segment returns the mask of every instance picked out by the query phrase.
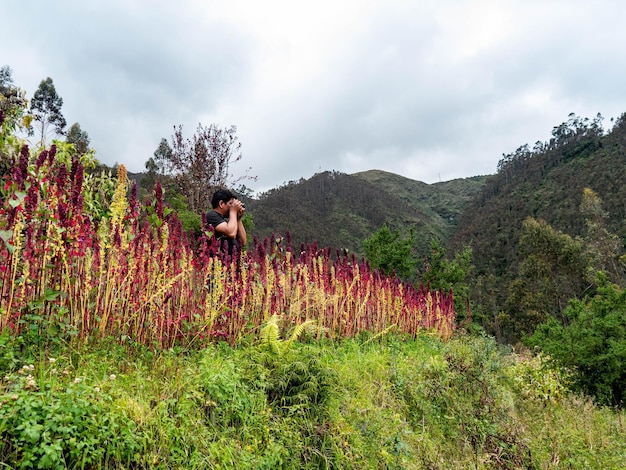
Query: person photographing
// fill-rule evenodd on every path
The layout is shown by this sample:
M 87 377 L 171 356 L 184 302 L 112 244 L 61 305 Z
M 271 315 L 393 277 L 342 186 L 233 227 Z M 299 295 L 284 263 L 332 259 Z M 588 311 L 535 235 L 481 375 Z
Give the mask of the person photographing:
M 238 255 L 246 244 L 247 240 L 247 235 L 242 222 L 242 217 L 245 212 L 245 207 L 243 203 L 237 199 L 234 193 L 225 189 L 218 189 L 213 194 L 211 200 L 212 210 L 208 211 L 206 215 L 206 225 L 212 227 L 221 252 L 228 255 L 232 260 L 233 255 Z

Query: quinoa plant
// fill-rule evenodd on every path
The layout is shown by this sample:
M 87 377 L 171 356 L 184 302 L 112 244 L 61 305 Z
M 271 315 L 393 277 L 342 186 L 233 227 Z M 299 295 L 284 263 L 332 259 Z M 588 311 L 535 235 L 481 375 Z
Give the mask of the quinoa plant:
M 151 202 L 140 203 L 135 186 L 129 183 L 125 167 L 121 164 L 115 176 L 90 172 L 96 164 L 92 154 L 78 156 L 71 145 L 59 142 L 35 154 L 25 144 L 16 155 L 12 174 L 3 183 L 0 208 L 0 329 L 21 335 L 28 331 L 38 338 L 84 342 L 95 337 L 114 336 L 164 348 L 224 339 L 233 345 L 277 314 L 285 324 L 297 325 L 313 319 L 321 326 L 319 335 L 350 338 L 364 331 L 376 333 L 393 330 L 415 336 L 425 328 L 447 339 L 453 333 L 455 319 L 452 292 L 433 291 L 381 274 L 364 261 L 311 244 L 295 250 L 286 236 L 254 241 L 238 262 L 216 255 L 215 237 L 207 230 L 197 239 L 187 235 L 173 210 L 164 205 L 162 188 L 157 182 Z

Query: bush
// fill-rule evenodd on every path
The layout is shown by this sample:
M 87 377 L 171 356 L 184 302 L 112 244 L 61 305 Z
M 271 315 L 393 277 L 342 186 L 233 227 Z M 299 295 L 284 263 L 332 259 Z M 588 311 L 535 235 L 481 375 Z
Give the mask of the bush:
M 82 468 L 107 464 L 119 464 L 132 461 L 134 452 L 140 446 L 134 435 L 134 423 L 111 409 L 112 398 L 97 388 L 85 384 L 81 377 L 71 378 L 67 367 L 60 372 L 59 365 L 52 366 L 53 360 L 48 371 L 36 370 L 34 365 L 25 365 L 16 372 L 5 376 L 0 387 L 0 433 L 2 440 L 0 447 L 0 462 L 12 462 L 18 468 L 62 469 L 67 468 Z
M 492 339 L 464 336 L 455 338 L 446 344 L 440 344 L 435 352 L 419 361 L 406 356 L 394 369 L 393 381 L 396 392 L 406 404 L 407 419 L 415 432 L 423 435 L 425 440 L 432 442 L 436 449 L 422 455 L 424 465 L 433 466 L 441 454 L 452 455 L 459 462 L 476 459 L 491 468 L 527 468 L 531 462 L 528 446 L 511 416 L 513 408 L 513 397 L 509 390 L 509 383 L 504 373 L 503 356 Z
M 564 313 L 567 320 L 565 326 L 556 320 L 552 319 L 540 325 L 532 336 L 526 341 L 529 345 L 538 347 L 553 358 L 558 364 L 572 370 L 573 388 L 592 396 L 601 404 L 623 406 L 626 399 L 626 308 L 626 290 L 602 281 L 597 295 L 587 302 L 576 300 L 571 301 Z

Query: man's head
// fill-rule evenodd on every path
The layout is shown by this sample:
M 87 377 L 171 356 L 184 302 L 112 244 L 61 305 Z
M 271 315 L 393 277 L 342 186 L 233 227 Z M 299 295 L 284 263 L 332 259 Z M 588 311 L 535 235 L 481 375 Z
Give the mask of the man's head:
M 231 200 L 236 199 L 236 197 L 234 193 L 228 190 L 224 189 L 217 189 L 214 193 L 211 199 L 211 204 L 213 209 L 217 210 L 221 209 L 224 210 L 224 208 L 228 206 Z M 224 205 L 221 205 L 220 202 L 224 202 Z

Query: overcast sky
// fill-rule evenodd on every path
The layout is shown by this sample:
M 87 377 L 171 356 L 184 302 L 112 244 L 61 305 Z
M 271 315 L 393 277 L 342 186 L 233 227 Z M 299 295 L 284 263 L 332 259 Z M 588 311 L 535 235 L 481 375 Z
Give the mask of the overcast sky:
M 12 67 L 14 83 L 32 97 L 41 80 L 50 76 L 64 102 L 62 111 L 69 125 L 76 122 L 88 133 L 99 160 L 107 164 L 124 163 L 131 172 L 141 172 L 162 138 L 171 138 L 174 125 L 183 125 L 184 134 L 191 138 L 198 125 L 236 126 L 244 158 L 231 169 L 236 176 L 255 175 L 259 179 L 243 183 L 259 192 L 330 169 L 350 173 L 372 169 L 385 170 L 428 183 L 494 173 L 503 154 L 549 138 L 553 127 L 567 120 L 569 113 L 591 118 L 603 114 L 605 130 L 626 111 L 626 2 L 617 0 L 320 0 L 311 3 L 294 0 L 167 0 L 4 0 L 0 1 L 0 64 Z

